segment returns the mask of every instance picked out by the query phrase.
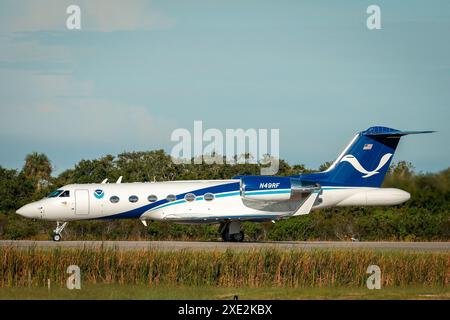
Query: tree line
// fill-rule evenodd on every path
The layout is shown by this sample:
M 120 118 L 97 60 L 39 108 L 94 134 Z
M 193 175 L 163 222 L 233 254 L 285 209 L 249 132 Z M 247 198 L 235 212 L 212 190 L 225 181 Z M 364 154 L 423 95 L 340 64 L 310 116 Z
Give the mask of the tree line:
M 450 167 L 438 173 L 416 173 L 411 163 L 402 161 L 391 165 L 383 186 L 399 188 L 411 193 L 411 199 L 404 204 L 394 207 L 334 208 L 315 211 L 305 216 L 296 217 L 274 223 L 243 223 L 247 239 L 256 241 L 265 240 L 349 240 L 353 238 L 364 240 L 441 240 L 448 241 L 450 236 Z M 109 155 L 93 160 L 82 160 L 72 168 L 54 176 L 51 162 L 45 154 L 33 153 L 27 155 L 22 170 L 17 170 L 0 167 L 0 239 L 48 239 L 54 227 L 54 222 L 34 221 L 20 217 L 14 212 L 21 206 L 32 201 L 40 199 L 56 188 L 73 183 L 99 183 L 106 178 L 113 182 L 122 175 L 124 182 L 140 182 L 209 179 L 228 179 L 236 175 L 258 175 L 261 169 L 259 164 L 174 164 L 170 156 L 162 150 L 144 152 L 126 152 L 115 156 Z M 108 240 L 215 240 L 220 238 L 215 225 L 186 226 L 153 221 L 146 229 L 138 220 L 112 220 L 110 221 L 89 221 L 71 222 L 65 230 L 65 239 Z M 309 169 L 301 164 L 292 165 L 280 159 L 279 175 L 286 176 L 323 170 L 329 166 L 329 162 L 323 164 L 316 170 Z

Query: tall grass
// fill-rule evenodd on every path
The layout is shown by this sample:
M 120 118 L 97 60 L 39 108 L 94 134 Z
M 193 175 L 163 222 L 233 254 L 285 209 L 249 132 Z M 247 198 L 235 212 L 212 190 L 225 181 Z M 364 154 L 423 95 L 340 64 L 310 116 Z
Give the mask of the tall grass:
M 354 250 L 281 250 L 269 249 L 245 251 L 165 251 L 149 250 L 123 251 L 111 249 L 58 249 L 46 250 L 33 248 L 29 249 L 22 249 L 3 247 L 0 251 L 0 287 L 29 286 L 45 286 L 49 278 L 54 285 L 64 286 L 67 278 L 66 270 L 69 265 L 77 265 L 81 268 L 82 284 L 126 284 L 155 286 L 159 285 L 172 286 L 269 287 L 331 287 L 335 286 L 364 287 L 369 276 L 366 272 L 368 265 L 377 264 L 382 270 L 382 285 L 386 287 L 419 286 L 425 287 L 448 286 L 450 277 L 450 255 L 446 252 L 413 252 Z

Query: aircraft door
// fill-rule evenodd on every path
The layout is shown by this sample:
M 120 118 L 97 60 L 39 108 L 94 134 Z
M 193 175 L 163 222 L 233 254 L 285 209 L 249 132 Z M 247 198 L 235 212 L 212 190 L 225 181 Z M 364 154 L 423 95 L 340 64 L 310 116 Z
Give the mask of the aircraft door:
M 85 215 L 89 214 L 90 210 L 89 195 L 89 191 L 87 190 L 75 190 L 75 213 L 78 215 Z

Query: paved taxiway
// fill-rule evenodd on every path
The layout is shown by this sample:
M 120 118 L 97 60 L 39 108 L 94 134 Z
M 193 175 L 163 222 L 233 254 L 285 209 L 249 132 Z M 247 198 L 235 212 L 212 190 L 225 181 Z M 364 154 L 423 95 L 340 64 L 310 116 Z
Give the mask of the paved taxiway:
M 51 248 L 107 248 L 123 250 L 141 250 L 145 249 L 160 250 L 225 250 L 229 249 L 236 250 L 246 250 L 267 248 L 290 249 L 363 249 L 386 250 L 404 250 L 427 251 L 450 251 L 450 242 L 356 242 L 334 241 L 291 242 L 250 242 L 236 243 L 214 242 L 198 242 L 176 241 L 63 241 L 59 242 L 47 241 L 38 241 L 20 240 L 16 241 L 8 240 L 0 241 L 0 247 L 34 248 L 33 247 L 46 249 Z

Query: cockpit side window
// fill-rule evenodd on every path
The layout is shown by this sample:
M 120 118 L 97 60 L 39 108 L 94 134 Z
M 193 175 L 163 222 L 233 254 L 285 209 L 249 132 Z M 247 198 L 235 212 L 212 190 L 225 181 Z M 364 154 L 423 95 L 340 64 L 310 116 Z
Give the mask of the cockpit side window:
M 48 195 L 48 198 L 53 198 L 58 197 L 62 192 L 63 194 L 64 190 L 56 190 L 52 192 Z
M 59 197 L 70 197 L 70 192 L 71 191 L 67 190 L 63 192 Z

